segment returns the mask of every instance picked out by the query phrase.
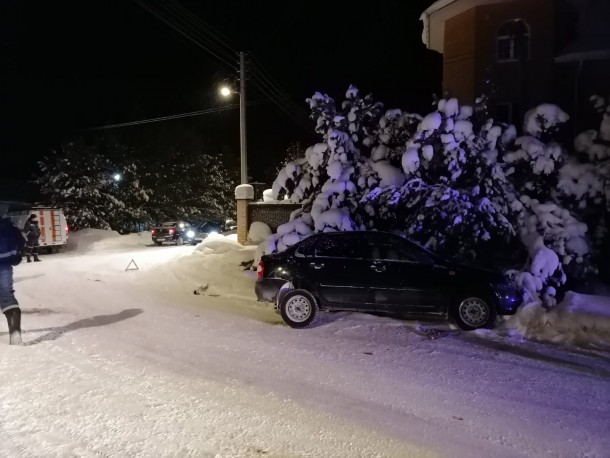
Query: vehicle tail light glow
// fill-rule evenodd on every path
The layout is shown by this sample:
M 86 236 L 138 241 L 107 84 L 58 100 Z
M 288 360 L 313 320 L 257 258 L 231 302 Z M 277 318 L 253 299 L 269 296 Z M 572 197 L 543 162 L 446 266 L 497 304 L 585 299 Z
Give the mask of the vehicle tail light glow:
M 264 273 L 265 269 L 264 266 L 264 262 L 261 260 L 258 265 L 257 270 L 257 277 L 258 279 L 262 279 L 264 277 Z
M 152 235 L 155 235 L 156 233 L 156 229 L 152 229 L 151 232 Z
M 69 231 L 69 225 L 66 225 L 66 233 L 70 232 Z
M 169 234 L 172 235 L 174 234 L 175 230 L 173 229 L 169 229 Z

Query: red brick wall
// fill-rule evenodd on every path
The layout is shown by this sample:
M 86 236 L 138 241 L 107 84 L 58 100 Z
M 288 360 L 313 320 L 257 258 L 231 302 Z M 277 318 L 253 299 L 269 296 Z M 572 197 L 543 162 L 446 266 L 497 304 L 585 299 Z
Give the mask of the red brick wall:
M 451 96 L 472 103 L 475 96 L 475 87 L 474 83 L 475 71 L 475 9 L 471 9 L 446 21 L 445 25 L 443 61 L 443 90 Z
M 553 56 L 553 0 L 515 0 L 506 3 L 478 6 L 462 13 L 446 21 L 445 26 L 443 62 L 443 86 L 445 90 L 465 103 L 473 103 L 476 97 L 486 91 L 484 84 L 485 78 L 491 78 L 496 88 L 496 101 L 522 103 L 527 109 L 535 104 L 550 100 L 552 96 Z M 530 58 L 524 62 L 498 62 L 496 54 L 496 39 L 498 30 L 503 23 L 512 19 L 522 19 L 530 26 Z
M 554 36 L 553 31 L 553 0 L 516 0 L 506 3 L 476 7 L 476 25 L 475 91 L 477 95 L 484 91 L 484 81 L 487 74 L 495 84 L 497 102 L 511 101 L 523 104 L 525 109 L 542 102 L 549 101 L 552 97 L 553 55 Z M 529 41 L 530 45 L 529 59 L 521 62 L 498 62 L 496 51 L 496 35 L 503 23 L 512 19 L 522 19 L 528 24 L 530 31 Z

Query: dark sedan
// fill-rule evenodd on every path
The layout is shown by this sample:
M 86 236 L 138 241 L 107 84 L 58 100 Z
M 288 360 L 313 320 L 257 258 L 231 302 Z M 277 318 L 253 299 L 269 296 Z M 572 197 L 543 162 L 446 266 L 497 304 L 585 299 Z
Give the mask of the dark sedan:
M 469 330 L 492 326 L 497 315 L 514 314 L 520 302 L 517 287 L 501 274 L 477 268 L 455 264 L 441 258 L 410 241 L 397 235 L 381 232 L 336 232 L 313 235 L 283 252 L 262 257 L 258 267 L 258 277 L 255 287 L 258 300 L 273 302 L 287 324 L 295 328 L 307 327 L 315 320 L 318 310 L 337 310 L 409 315 L 433 315 L 453 318 L 461 328 Z
M 152 240 L 155 244 L 160 245 L 164 243 L 173 243 L 177 245 L 182 245 L 186 243 L 194 243 L 195 232 L 193 228 L 189 223 L 181 221 L 174 221 L 172 222 L 165 222 L 151 230 L 151 234 Z

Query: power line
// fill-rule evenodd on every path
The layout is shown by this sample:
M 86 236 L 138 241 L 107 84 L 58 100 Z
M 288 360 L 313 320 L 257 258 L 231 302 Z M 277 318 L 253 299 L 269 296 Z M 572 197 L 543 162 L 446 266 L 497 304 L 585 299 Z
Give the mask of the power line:
M 157 8 L 145 3 L 145 0 L 135 0 L 138 4 L 193 43 L 206 51 L 232 70 L 236 71 L 236 66 L 230 62 L 229 54 L 235 56 L 239 53 L 228 43 L 228 39 L 210 25 L 175 0 L 157 3 Z M 310 133 L 311 127 L 305 122 L 308 118 L 301 106 L 295 103 L 292 99 L 264 69 L 258 60 L 254 58 L 252 70 L 249 74 L 254 85 L 291 119 Z
M 181 23 L 181 27 L 188 28 L 187 32 L 193 35 L 194 38 L 200 40 L 208 47 L 213 49 L 215 53 L 221 55 L 227 62 L 234 62 L 234 58 L 237 53 L 233 47 L 220 40 L 216 35 L 217 32 L 206 23 L 202 21 L 197 22 L 197 17 L 189 11 L 179 7 L 177 2 L 161 3 L 161 8 L 165 10 L 166 14 L 169 13 L 170 18 Z M 236 69 L 235 62 L 229 66 L 234 70 Z
M 236 47 L 229 43 L 231 40 L 224 35 L 219 31 L 212 26 L 201 18 L 183 6 L 180 2 L 173 0 L 168 0 L 173 4 L 174 8 L 182 12 L 182 14 L 190 18 L 195 24 L 199 24 L 203 30 L 207 31 L 211 31 L 213 36 L 218 42 L 226 47 L 231 52 L 235 53 Z
M 177 119 L 221 112 L 239 108 L 239 103 L 226 106 L 178 114 L 140 120 L 94 127 L 83 129 L 83 131 L 92 131 L 116 128 L 122 127 L 139 125 L 144 124 Z M 246 105 L 256 105 L 263 102 L 259 100 L 250 102 Z
M 264 69 L 258 61 L 256 57 L 252 56 L 254 65 L 251 74 L 255 83 L 260 89 L 260 86 L 264 86 L 270 89 L 278 100 L 281 103 L 286 104 L 281 107 L 292 106 L 293 117 L 298 123 L 302 124 L 309 117 L 300 105 L 295 103 L 293 99 L 283 91 L 279 85 L 273 81 L 269 74 Z M 306 129 L 310 131 L 310 126 L 306 125 Z
M 194 39 L 192 35 L 182 27 L 178 25 L 161 12 L 148 4 L 143 0 L 135 0 L 136 3 L 163 22 L 192 42 L 209 53 L 222 63 L 230 68 L 230 69 L 235 70 L 235 65 L 233 64 L 219 53 L 211 49 L 202 42 L 203 40 Z

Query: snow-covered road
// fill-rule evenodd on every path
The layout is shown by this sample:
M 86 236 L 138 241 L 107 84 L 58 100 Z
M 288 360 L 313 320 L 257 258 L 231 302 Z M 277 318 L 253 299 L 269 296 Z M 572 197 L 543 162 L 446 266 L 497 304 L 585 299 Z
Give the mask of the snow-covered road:
M 251 292 L 218 296 L 194 295 L 192 287 L 172 271 L 170 259 L 191 254 L 193 247 L 148 247 L 137 250 L 44 256 L 42 263 L 17 266 L 15 290 L 23 308 L 24 347 L 9 347 L 5 320 L 0 321 L 0 456 L 153 456 L 273 456 L 510 457 L 515 456 L 610 457 L 610 361 L 608 353 L 586 350 L 568 350 L 540 344 L 522 343 L 455 331 L 440 323 L 437 331 L 416 328 L 412 323 L 360 314 L 336 314 L 325 316 L 317 327 L 303 331 L 286 328 L 270 306 L 256 303 Z M 139 264 L 140 271 L 123 271 L 132 258 Z

